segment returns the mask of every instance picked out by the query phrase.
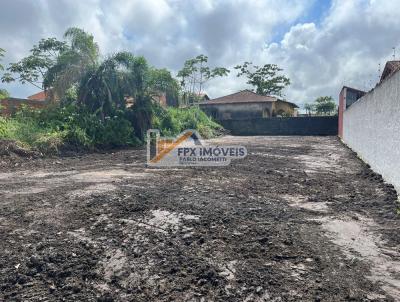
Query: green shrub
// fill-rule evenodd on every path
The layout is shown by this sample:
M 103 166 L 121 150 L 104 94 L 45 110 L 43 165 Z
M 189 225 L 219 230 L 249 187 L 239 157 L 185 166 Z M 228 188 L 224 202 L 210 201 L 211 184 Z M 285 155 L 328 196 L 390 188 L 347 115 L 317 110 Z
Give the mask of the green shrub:
M 168 108 L 159 113 L 157 118 L 153 122 L 153 127 L 160 129 L 162 135 L 167 136 L 173 136 L 187 129 L 193 129 L 198 131 L 203 138 L 209 138 L 214 137 L 223 129 L 220 125 L 216 123 L 209 117 L 200 109 L 195 107 L 181 109 L 177 108 Z
M 64 133 L 62 132 L 51 132 L 53 133 L 42 134 L 44 135 L 39 136 L 35 142 L 33 142 L 33 145 L 36 149 L 45 154 L 55 154 L 59 153 L 61 147 L 64 146 Z
M 116 111 L 113 116 L 106 117 L 103 121 L 95 114 L 90 113 L 73 105 L 60 106 L 54 105 L 46 109 L 36 110 L 24 107 L 16 113 L 14 117 L 0 117 L 0 139 L 7 139 L 16 141 L 24 147 L 36 149 L 46 154 L 58 153 L 61 148 L 68 147 L 89 149 L 96 148 L 107 148 L 137 145 L 141 143 L 135 135 L 135 129 L 131 124 L 135 123 L 144 130 L 145 121 L 134 119 L 138 112 L 126 111 Z M 222 127 L 213 121 L 202 111 L 198 108 L 181 109 L 156 107 L 152 112 L 152 127 L 160 129 L 163 136 L 174 136 L 187 129 L 195 129 L 205 138 L 216 136 Z
M 68 146 L 72 146 L 76 148 L 83 148 L 87 149 L 93 147 L 93 142 L 89 137 L 84 129 L 83 129 L 78 126 L 72 126 L 74 127 L 69 127 L 69 129 L 64 132 L 64 143 Z
M 12 122 L 11 122 L 6 118 L 0 116 L 0 139 L 9 139 L 11 135 L 12 129 L 15 127 Z
M 135 144 L 135 140 L 133 138 L 133 128 L 129 121 L 121 117 L 116 116 L 111 118 L 107 118 L 98 130 L 95 137 L 95 145 L 106 147 L 119 147 L 133 145 Z
M 0 138 L 5 139 L 9 139 L 21 142 L 25 145 L 32 145 L 39 137 L 45 133 L 47 129 L 42 129 L 34 119 L 28 118 L 23 119 L 5 118 L 1 118 L 0 133 Z

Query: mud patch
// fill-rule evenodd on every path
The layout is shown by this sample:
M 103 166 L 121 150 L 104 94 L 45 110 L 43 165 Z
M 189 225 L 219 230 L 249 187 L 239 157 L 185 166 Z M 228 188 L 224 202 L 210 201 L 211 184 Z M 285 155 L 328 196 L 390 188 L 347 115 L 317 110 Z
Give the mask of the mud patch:
M 149 175 L 148 173 L 138 172 L 135 173 L 123 170 L 124 169 L 108 169 L 110 170 L 93 171 L 81 172 L 73 175 L 69 177 L 72 181 L 87 182 L 107 182 L 119 180 L 124 179 L 138 179 L 148 177 Z
M 108 252 L 107 255 L 108 260 L 104 262 L 104 276 L 107 281 L 111 281 L 112 279 L 111 278 L 115 276 L 119 276 L 125 271 L 126 271 L 128 260 L 126 254 L 119 249 L 116 249 L 118 250 Z
M 308 197 L 300 195 L 293 196 L 293 195 L 284 194 L 281 197 L 288 202 L 290 206 L 291 206 L 308 210 L 318 212 L 327 212 L 329 208 L 326 202 L 317 202 L 313 201 L 313 202 L 308 201 Z
M 394 297 L 400 297 L 400 263 L 392 258 L 394 257 L 398 259 L 400 255 L 396 250 L 381 249 L 384 244 L 380 238 L 371 231 L 377 225 L 370 219 L 358 217 L 356 220 L 351 218 L 337 219 L 324 218 L 320 220 L 324 229 L 331 234 L 333 242 L 341 246 L 344 252 L 350 259 L 355 258 L 369 262 L 371 266 L 371 275 L 369 278 L 382 284 L 382 288 Z
M 28 187 L 28 186 L 26 187 L 21 189 L 17 189 L 13 191 L 4 191 L 0 192 L 0 194 L 5 194 L 9 197 L 11 197 L 17 195 L 23 195 L 36 194 L 44 192 L 48 190 L 48 188 L 44 187 Z
M 231 260 L 233 261 L 230 261 L 225 264 L 219 264 L 219 267 L 221 271 L 220 270 L 219 275 L 225 278 L 230 281 L 235 280 L 236 269 L 237 261 L 235 260 Z
M 144 149 L 124 150 L 109 154 L 94 154 L 56 159 L 41 159 L 19 162 L 20 166 L 8 165 L 0 175 L 0 243 L 0 301 L 194 301 L 369 301 L 393 301 L 380 285 L 390 293 L 398 277 L 390 267 L 397 267 L 400 223 L 396 214 L 393 192 L 334 137 L 226 137 L 214 142 L 243 145 L 249 149 L 249 156 L 223 168 L 150 169 L 145 167 L 146 153 Z M 324 217 L 333 223 L 351 214 L 357 217 L 370 217 L 380 224 L 366 230 L 376 245 L 366 245 L 375 252 L 363 254 L 350 247 L 347 258 L 340 249 L 346 249 L 330 240 L 343 237 L 320 226 L 325 223 L 314 219 Z M 381 273 L 379 264 L 371 264 L 370 259 L 378 261 L 382 254 L 387 257 Z M 35 193 L 33 188 L 47 188 L 42 192 Z M 28 193 L 10 196 L 6 192 Z M 309 162 L 321 162 L 313 167 Z M 385 278 L 393 279 L 390 285 Z
M 187 215 L 182 213 L 178 213 L 170 212 L 166 210 L 161 210 L 152 210 L 149 216 L 143 220 L 139 222 L 139 226 L 158 232 L 165 233 L 171 232 L 176 232 L 180 227 L 184 220 L 198 220 L 200 216 L 192 215 Z
M 112 184 L 106 183 L 101 183 L 89 186 L 84 189 L 80 190 L 75 190 L 68 193 L 68 194 L 71 198 L 82 197 L 86 197 L 97 194 L 100 194 L 116 190 L 118 187 Z

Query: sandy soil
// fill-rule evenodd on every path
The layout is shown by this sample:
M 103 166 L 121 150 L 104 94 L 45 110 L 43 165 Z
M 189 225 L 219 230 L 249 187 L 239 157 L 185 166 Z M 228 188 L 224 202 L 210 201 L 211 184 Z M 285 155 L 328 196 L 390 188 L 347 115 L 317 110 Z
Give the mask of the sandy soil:
M 231 166 L 218 168 L 154 169 L 145 168 L 145 150 L 128 150 L 107 154 L 93 154 L 76 157 L 28 160 L 0 157 L 0 301 L 324 301 L 400 301 L 400 223 L 397 213 L 397 196 L 392 186 L 386 184 L 334 137 L 223 137 L 210 143 L 242 144 L 248 147 L 249 157 L 235 161 Z

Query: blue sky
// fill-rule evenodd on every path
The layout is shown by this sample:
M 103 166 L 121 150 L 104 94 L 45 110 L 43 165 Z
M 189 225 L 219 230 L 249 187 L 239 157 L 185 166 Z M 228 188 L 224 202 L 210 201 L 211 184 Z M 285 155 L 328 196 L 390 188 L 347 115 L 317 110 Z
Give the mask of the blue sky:
M 280 26 L 275 29 L 274 35 L 271 42 L 275 42 L 279 43 L 283 38 L 285 34 L 289 31 L 291 27 L 299 23 L 313 23 L 319 26 L 324 19 L 324 18 L 329 12 L 329 10 L 332 4 L 332 0 L 310 0 L 306 5 L 305 9 L 303 14 L 302 14 L 295 20 L 289 24 Z
M 329 10 L 332 4 L 332 1 L 328 0 L 315 0 L 309 2 L 313 2 L 312 3 L 310 7 L 305 13 L 304 15 L 300 16 L 300 17 L 297 21 L 300 23 L 307 23 L 311 22 L 315 23 L 319 25 L 324 18 L 329 12 Z
M 199 0 L 195 1 L 179 0 L 91 0 L 85 1 L 51 0 L 34 1 L 24 0 L 3 0 L 0 12 L 0 47 L 7 50 L 5 63 L 14 62 L 27 55 L 32 45 L 42 38 L 52 36 L 61 38 L 65 29 L 71 26 L 77 26 L 93 33 L 103 55 L 122 50 L 130 51 L 137 55 L 144 55 L 153 66 L 170 68 L 175 74 L 185 60 L 202 53 L 208 55 L 211 65 L 230 68 L 245 61 L 252 61 L 257 64 L 276 63 L 293 82 L 285 91 L 286 98 L 300 105 L 322 95 L 330 95 L 336 98 L 343 84 L 362 89 L 370 89 L 378 77 L 378 64 L 390 59 L 393 46 L 397 46 L 400 54 L 400 21 L 397 14 L 398 8 L 396 1 L 388 0 L 285 0 Z M 212 81 L 206 86 L 206 92 L 213 98 L 249 87 L 232 72 L 229 77 Z M 36 92 L 37 88 L 16 83 L 9 85 L 0 83 L 0 87 L 8 89 L 14 97 L 25 97 Z

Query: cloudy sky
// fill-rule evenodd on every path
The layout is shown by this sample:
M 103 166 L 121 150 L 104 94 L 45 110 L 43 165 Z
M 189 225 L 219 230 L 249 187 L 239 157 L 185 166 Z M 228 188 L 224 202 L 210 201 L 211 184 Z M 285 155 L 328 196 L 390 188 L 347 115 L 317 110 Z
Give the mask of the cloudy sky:
M 336 100 L 340 89 L 343 84 L 361 89 L 370 89 L 378 79 L 379 62 L 383 66 L 386 61 L 393 58 L 393 47 L 397 48 L 398 58 L 400 58 L 400 19 L 398 13 L 400 0 L 206 0 L 9 0 L 2 0 L 0 14 L 0 48 L 6 49 L 5 63 L 14 62 L 27 55 L 33 44 L 43 37 L 61 37 L 66 28 L 76 26 L 93 33 L 103 55 L 127 49 L 137 55 L 144 55 L 153 66 L 170 68 L 175 74 L 185 60 L 200 54 L 208 54 L 210 66 L 222 66 L 230 68 L 244 61 L 251 61 L 258 64 L 274 63 L 279 65 L 293 82 L 285 91 L 286 98 L 300 105 L 322 95 L 332 95 Z M 216 97 L 247 88 L 246 84 L 233 73 L 229 77 L 211 81 L 205 90 L 211 97 Z M 36 92 L 36 88 L 27 85 L 0 83 L 0 87 L 9 90 L 14 97 L 25 97 Z

